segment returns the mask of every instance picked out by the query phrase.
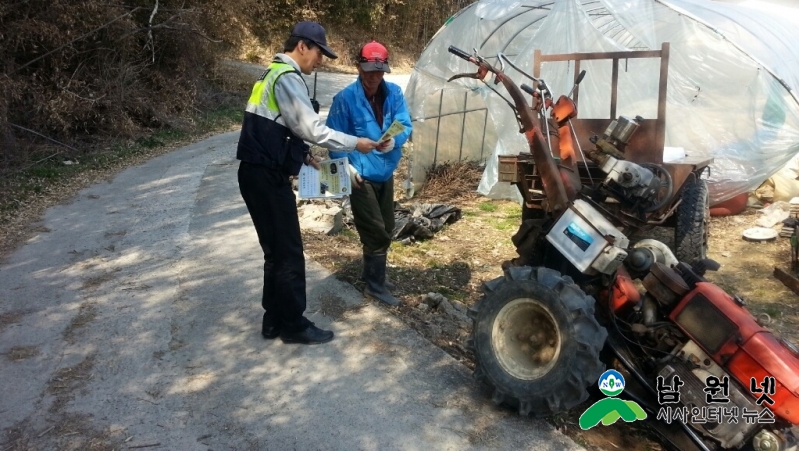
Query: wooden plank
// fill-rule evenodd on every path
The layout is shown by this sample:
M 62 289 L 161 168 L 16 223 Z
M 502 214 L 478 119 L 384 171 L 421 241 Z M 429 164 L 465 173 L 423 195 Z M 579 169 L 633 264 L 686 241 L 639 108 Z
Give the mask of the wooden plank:
M 794 293 L 799 294 L 799 279 L 776 267 L 775 266 L 773 276 L 781 281 L 784 285 L 791 289 Z
M 619 59 L 612 59 L 612 78 L 611 95 L 610 116 L 611 120 L 616 119 L 617 115 L 617 106 L 618 88 L 619 66 Z
M 667 94 L 667 89 L 668 71 L 670 55 L 670 43 L 663 42 L 661 52 L 661 61 L 659 84 L 657 128 L 654 146 L 655 146 L 659 155 L 659 159 L 652 162 L 657 163 L 662 163 L 663 152 L 665 143 Z
M 551 62 L 568 61 L 577 59 L 582 60 L 616 59 L 639 58 L 657 58 L 661 57 L 661 50 L 654 51 L 632 51 L 610 52 L 579 53 L 559 54 L 553 54 L 541 55 L 539 61 L 544 62 Z

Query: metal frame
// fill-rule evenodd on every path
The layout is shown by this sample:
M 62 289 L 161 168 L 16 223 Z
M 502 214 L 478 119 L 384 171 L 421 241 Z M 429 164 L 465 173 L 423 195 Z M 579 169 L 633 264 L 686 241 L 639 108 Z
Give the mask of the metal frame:
M 634 58 L 661 58 L 659 77 L 658 114 L 656 118 L 639 121 L 639 127 L 624 150 L 625 158 L 636 163 L 654 163 L 663 166 L 671 175 L 674 188 L 670 203 L 646 219 L 624 216 L 618 204 L 603 204 L 599 207 L 608 210 L 611 218 L 625 227 L 638 228 L 655 225 L 674 226 L 674 211 L 679 203 L 683 186 L 689 177 L 699 176 L 712 160 L 686 158 L 677 162 L 663 163 L 663 153 L 665 141 L 666 109 L 666 100 L 668 73 L 669 43 L 663 43 L 661 50 L 557 54 L 544 55 L 539 49 L 534 52 L 534 76 L 540 79 L 541 65 L 548 62 L 573 62 L 575 81 L 580 71 L 580 62 L 584 60 L 612 60 L 611 117 L 604 119 L 572 119 L 572 125 L 582 148 L 590 148 L 595 145 L 589 139 L 598 132 L 604 131 L 617 116 L 619 61 Z M 541 180 L 531 154 L 524 154 L 500 156 L 498 164 L 498 178 L 500 182 L 508 182 L 517 186 L 528 208 L 539 209 L 544 198 Z M 593 162 L 578 165 L 581 181 L 590 184 L 590 173 L 599 170 Z M 579 86 L 576 86 L 573 98 L 577 103 L 579 97 Z M 598 172 L 594 178 L 601 178 L 602 174 Z
M 577 135 L 580 145 L 584 148 L 588 148 L 594 145 L 589 141 L 592 134 L 605 130 L 612 120 L 616 119 L 617 113 L 618 82 L 619 72 L 619 61 L 640 58 L 660 58 L 660 65 L 658 99 L 658 116 L 654 119 L 644 119 L 629 144 L 629 152 L 625 155 L 630 161 L 641 163 L 662 163 L 665 140 L 666 114 L 666 100 L 670 47 L 669 43 L 663 43 L 660 50 L 555 54 L 544 55 L 539 49 L 534 51 L 534 77 L 540 78 L 542 64 L 548 62 L 573 62 L 575 80 L 581 69 L 580 62 L 590 60 L 612 60 L 612 76 L 610 118 L 604 119 L 582 119 L 578 117 L 572 120 L 572 124 Z M 574 101 L 579 105 L 579 85 L 575 90 L 573 96 Z
M 469 113 L 484 111 L 484 124 L 482 133 L 481 146 L 480 161 L 484 160 L 484 156 L 488 111 L 487 107 L 468 109 L 466 108 L 468 100 L 468 92 L 464 93 L 463 106 L 463 110 L 455 112 L 442 114 L 442 107 L 444 90 L 440 90 L 438 114 L 430 116 L 416 118 L 412 118 L 411 122 L 417 122 L 432 119 L 436 119 L 436 136 L 435 140 L 433 161 L 432 165 L 435 166 L 437 162 L 441 124 L 441 118 L 457 115 L 462 115 L 460 138 L 459 153 L 458 162 L 462 161 L 462 153 L 465 131 L 465 125 L 466 115 Z

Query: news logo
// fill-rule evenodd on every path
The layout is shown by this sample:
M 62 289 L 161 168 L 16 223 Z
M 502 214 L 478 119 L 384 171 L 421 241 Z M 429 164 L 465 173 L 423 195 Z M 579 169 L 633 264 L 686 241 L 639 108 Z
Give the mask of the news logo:
M 583 413 L 579 419 L 579 425 L 584 430 L 592 428 L 600 423 L 605 426 L 613 424 L 620 418 L 627 422 L 631 422 L 646 419 L 648 414 L 636 403 L 632 401 L 626 401 L 615 397 L 623 392 L 625 385 L 623 376 L 618 372 L 614 370 L 606 370 L 599 379 L 598 384 L 600 391 L 609 397 L 596 402 Z

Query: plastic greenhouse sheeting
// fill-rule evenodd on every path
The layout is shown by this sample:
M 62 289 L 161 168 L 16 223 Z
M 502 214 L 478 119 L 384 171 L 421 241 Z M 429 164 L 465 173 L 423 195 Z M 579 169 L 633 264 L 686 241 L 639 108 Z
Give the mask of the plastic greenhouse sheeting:
M 455 73 L 474 72 L 476 67 L 447 52 L 450 45 L 478 53 L 495 63 L 501 51 L 516 65 L 532 75 L 534 50 L 539 49 L 545 54 L 631 50 L 659 50 L 664 42 L 670 43 L 665 147 L 682 148 L 689 157 L 714 158 L 708 180 L 713 204 L 755 188 L 799 153 L 799 103 L 795 93 L 799 85 L 799 18 L 798 9 L 753 0 L 736 4 L 702 0 L 482 0 L 461 10 L 441 28 L 426 47 L 414 69 L 406 93 L 414 121 L 414 150 L 411 175 L 413 183 L 423 182 L 425 171 L 438 162 L 468 160 L 485 161 L 486 166 L 478 192 L 495 197 L 512 197 L 516 190 L 506 183 L 497 183 L 497 156 L 530 151 L 509 106 L 479 80 L 461 78 L 448 84 L 446 80 Z M 657 117 L 659 59 L 629 60 L 619 75 L 617 115 Z M 582 61 L 587 74 L 580 87 L 579 117 L 585 118 L 608 118 L 611 86 L 610 60 Z M 572 63 L 544 63 L 541 73 L 555 96 L 569 92 L 574 76 Z M 507 73 L 519 83 L 529 82 L 509 67 Z M 501 85 L 494 87 L 507 96 Z

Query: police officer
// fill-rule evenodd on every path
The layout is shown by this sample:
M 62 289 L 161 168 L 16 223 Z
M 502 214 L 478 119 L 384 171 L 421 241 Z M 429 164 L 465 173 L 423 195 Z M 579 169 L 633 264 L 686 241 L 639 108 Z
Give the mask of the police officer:
M 322 63 L 323 57 L 338 58 L 328 46 L 324 28 L 315 22 L 306 21 L 296 24 L 284 45 L 284 53 L 278 53 L 261 78 L 256 82 L 247 104 L 237 151 L 237 158 L 241 161 L 238 173 L 240 191 L 255 227 L 264 255 L 263 309 L 262 335 L 269 340 L 280 336 L 283 342 L 309 344 L 325 343 L 333 339 L 333 332 L 320 329 L 303 316 L 306 306 L 305 262 L 295 198 L 289 177 L 298 174 L 303 163 L 319 168 L 319 159 L 312 156 L 307 141 L 332 150 L 354 149 L 359 152 L 368 153 L 381 146 L 377 142 L 335 131 L 324 125 L 309 97 L 309 91 L 300 72 L 309 75 Z

